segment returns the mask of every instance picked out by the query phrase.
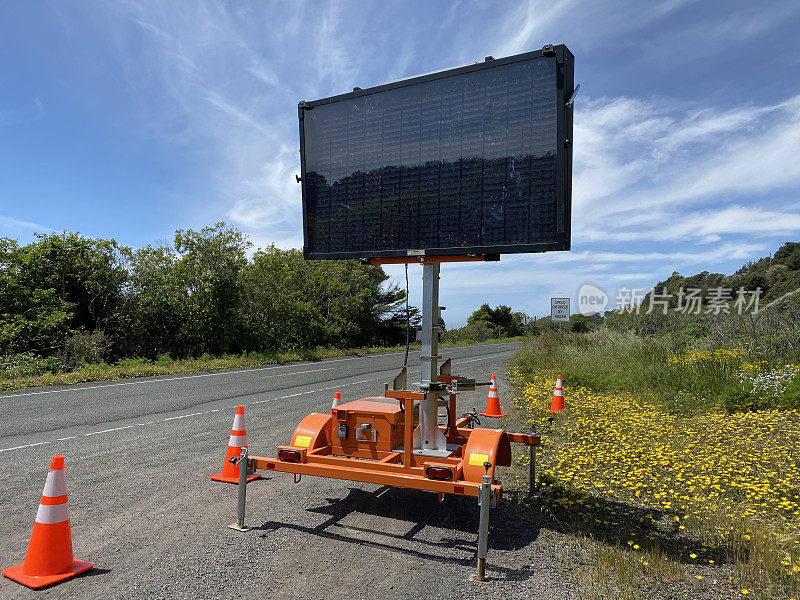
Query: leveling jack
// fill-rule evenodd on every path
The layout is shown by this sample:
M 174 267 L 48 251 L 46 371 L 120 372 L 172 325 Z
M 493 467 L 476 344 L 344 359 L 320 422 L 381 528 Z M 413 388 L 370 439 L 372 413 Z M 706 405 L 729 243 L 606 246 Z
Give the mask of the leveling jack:
M 468 578 L 472 581 L 483 582 L 487 580 L 485 575 L 486 565 L 486 558 L 488 551 L 488 539 L 489 509 L 490 505 L 496 504 L 494 492 L 491 487 L 491 479 L 488 474 L 491 464 L 487 462 L 483 464 L 486 472 L 482 479 L 482 484 L 478 501 L 480 508 L 478 539 L 477 566 L 477 572 Z
M 249 468 L 252 469 L 252 459 L 247 459 L 248 447 L 242 447 L 239 457 L 231 457 L 230 462 L 239 467 L 239 480 L 237 485 L 238 491 L 237 514 L 237 522 L 228 526 L 228 527 L 236 530 L 246 532 L 252 528 L 245 526 L 246 491 L 248 472 Z

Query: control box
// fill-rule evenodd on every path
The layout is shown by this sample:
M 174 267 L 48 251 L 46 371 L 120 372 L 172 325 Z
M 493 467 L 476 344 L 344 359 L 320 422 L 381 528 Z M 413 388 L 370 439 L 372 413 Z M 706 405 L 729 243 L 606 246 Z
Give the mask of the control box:
M 342 456 L 379 457 L 379 453 L 388 453 L 403 446 L 403 438 L 405 414 L 397 400 L 383 397 L 370 397 L 341 404 L 331 410 L 331 428 L 332 454 Z M 415 425 L 418 420 L 415 407 Z

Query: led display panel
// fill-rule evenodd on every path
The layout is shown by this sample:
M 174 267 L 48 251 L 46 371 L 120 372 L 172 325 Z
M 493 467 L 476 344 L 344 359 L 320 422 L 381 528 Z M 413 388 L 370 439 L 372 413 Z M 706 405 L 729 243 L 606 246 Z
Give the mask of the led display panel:
M 564 45 L 520 55 L 462 67 L 311 102 L 299 103 L 305 258 L 330 259 L 398 257 L 424 250 L 426 255 L 471 255 L 568 250 L 570 245 L 571 163 L 573 56 Z

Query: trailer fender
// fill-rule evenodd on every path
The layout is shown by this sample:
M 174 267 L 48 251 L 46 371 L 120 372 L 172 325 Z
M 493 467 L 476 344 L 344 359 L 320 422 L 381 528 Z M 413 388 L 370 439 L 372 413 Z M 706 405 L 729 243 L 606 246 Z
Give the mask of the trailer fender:
M 305 448 L 309 450 L 330 445 L 330 432 L 331 414 L 312 413 L 303 418 L 294 431 L 292 435 L 290 445 L 299 448 Z
M 483 465 L 486 461 L 492 464 L 487 473 L 494 479 L 494 471 L 496 466 L 511 466 L 511 454 L 510 443 L 507 433 L 501 429 L 491 429 L 477 428 L 472 430 L 465 446 L 463 464 L 463 476 L 466 481 L 480 482 L 486 471 Z

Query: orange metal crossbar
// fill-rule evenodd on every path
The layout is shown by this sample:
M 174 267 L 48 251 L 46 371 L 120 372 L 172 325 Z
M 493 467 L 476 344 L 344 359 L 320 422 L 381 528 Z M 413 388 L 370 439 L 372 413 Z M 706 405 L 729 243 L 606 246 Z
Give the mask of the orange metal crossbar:
M 523 444 L 531 446 L 536 446 L 540 445 L 540 436 L 537 434 L 508 433 L 507 433 L 510 442 Z
M 404 437 L 405 446 L 402 451 L 368 453 L 363 456 L 344 456 L 334 455 L 330 443 L 311 448 L 293 446 L 279 446 L 276 458 L 253 456 L 254 467 L 258 469 L 387 485 L 437 492 L 477 497 L 480 492 L 481 482 L 474 472 L 476 467 L 480 472 L 483 465 L 466 460 L 466 444 L 471 435 L 486 435 L 490 430 L 451 427 L 449 438 L 457 439 L 461 446 L 445 459 L 413 454 L 411 436 L 413 420 L 413 410 L 416 392 L 394 391 L 393 395 L 400 398 L 405 406 L 406 431 Z M 453 479 L 448 481 L 429 479 L 426 475 L 426 469 L 431 466 L 446 467 L 452 469 Z M 540 441 L 538 434 L 506 433 L 509 442 L 538 446 Z M 282 460 L 281 451 L 296 451 L 297 461 Z M 497 482 L 491 486 L 499 496 L 501 485 Z M 467 467 L 473 471 L 471 478 L 464 478 Z M 497 454 L 493 460 L 506 464 Z M 444 433 L 446 427 L 439 427 Z
M 278 459 L 253 456 L 254 466 L 258 469 L 371 483 L 415 489 L 434 492 L 456 494 L 477 497 L 481 486 L 479 482 L 461 480 L 455 481 L 444 481 L 429 479 L 424 476 L 424 467 L 413 468 L 410 473 L 402 470 L 402 466 L 373 461 L 349 459 L 340 457 L 311 455 L 307 457 L 308 462 L 285 462 Z M 493 483 L 492 487 L 499 496 L 501 492 L 501 485 Z M 396 472 L 386 471 L 386 467 L 399 467 Z M 324 458 L 332 465 L 317 462 Z M 443 464 L 442 460 L 436 460 L 435 464 Z

